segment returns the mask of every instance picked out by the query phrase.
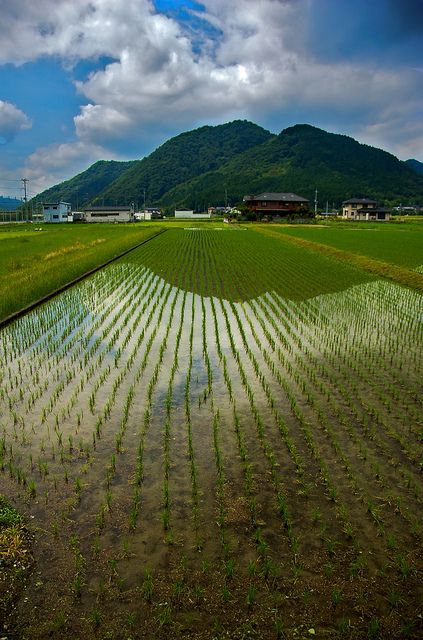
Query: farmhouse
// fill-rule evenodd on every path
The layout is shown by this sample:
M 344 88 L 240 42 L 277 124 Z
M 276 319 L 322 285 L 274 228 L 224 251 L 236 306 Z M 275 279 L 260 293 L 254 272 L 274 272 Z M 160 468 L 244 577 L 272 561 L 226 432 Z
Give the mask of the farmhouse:
M 243 201 L 249 208 L 255 212 L 262 214 L 275 214 L 284 215 L 301 214 L 308 213 L 308 208 L 309 200 L 293 193 L 270 193 L 266 192 L 258 195 L 245 195 Z
M 196 219 L 204 219 L 209 218 L 211 217 L 211 213 L 196 213 L 191 209 L 180 208 L 175 210 L 175 218 Z
M 86 222 L 132 222 L 134 219 L 134 209 L 133 205 L 128 206 L 95 206 L 84 208 L 85 218 Z
M 342 203 L 342 217 L 349 220 L 368 221 L 385 221 L 390 219 L 390 213 L 389 209 L 378 207 L 378 203 L 370 199 L 363 198 L 359 199 L 353 199 L 347 200 Z
M 44 222 L 49 223 L 59 223 L 68 222 L 68 218 L 71 214 L 71 204 L 64 202 L 54 202 L 52 203 L 44 203 L 43 208 Z

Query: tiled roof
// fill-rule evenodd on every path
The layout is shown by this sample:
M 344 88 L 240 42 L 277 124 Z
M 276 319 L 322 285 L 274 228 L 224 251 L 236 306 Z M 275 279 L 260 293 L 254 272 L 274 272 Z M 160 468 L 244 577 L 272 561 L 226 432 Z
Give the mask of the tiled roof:
M 275 201 L 298 202 L 310 202 L 304 198 L 293 193 L 272 193 L 266 192 L 260 194 L 254 195 L 250 195 L 244 196 L 244 201 L 251 201 L 262 200 Z
M 355 198 L 344 201 L 343 201 L 342 205 L 351 204 L 377 204 L 377 201 L 369 199 L 363 198 Z

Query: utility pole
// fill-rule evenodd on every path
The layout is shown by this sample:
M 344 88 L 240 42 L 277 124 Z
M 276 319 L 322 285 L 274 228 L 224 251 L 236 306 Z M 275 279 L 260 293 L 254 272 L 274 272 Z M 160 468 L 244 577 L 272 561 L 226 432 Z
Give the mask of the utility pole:
M 28 179 L 26 178 L 21 178 L 22 184 L 23 182 L 24 196 L 24 203 L 25 203 L 24 207 L 27 221 L 28 221 L 28 213 L 26 204 L 27 202 L 27 185 Z
M 318 201 L 317 199 L 318 191 L 316 187 L 315 191 L 314 208 L 315 217 L 317 213 L 317 205 Z

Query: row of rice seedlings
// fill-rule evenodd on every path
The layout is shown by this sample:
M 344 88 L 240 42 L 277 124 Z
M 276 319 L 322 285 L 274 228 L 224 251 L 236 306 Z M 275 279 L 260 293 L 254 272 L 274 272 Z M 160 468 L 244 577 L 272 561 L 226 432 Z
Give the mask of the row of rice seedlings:
M 128 347 L 129 342 L 139 326 L 141 319 L 145 318 L 145 315 L 152 301 L 156 297 L 159 285 L 159 280 L 150 276 L 152 275 L 147 273 L 145 285 L 139 293 L 139 297 L 144 300 L 129 329 L 124 337 L 121 345 L 115 353 L 114 362 L 115 370 L 118 366 L 122 354 Z M 137 331 L 137 343 L 127 355 L 124 371 L 126 372 L 130 370 L 137 354 L 140 345 L 144 338 L 144 334 L 145 328 L 139 334 Z M 108 377 L 108 373 L 112 372 L 109 365 L 107 374 L 103 373 L 101 383 L 99 379 L 94 386 L 89 399 L 90 406 L 90 410 L 94 413 L 97 394 L 100 388 L 102 388 Z M 138 294 L 136 297 L 134 292 L 130 298 L 132 302 L 130 310 L 125 317 L 125 327 L 137 308 Z M 111 355 L 116 341 L 113 337 L 106 345 L 106 350 Z M 120 323 L 118 323 L 118 329 L 122 338 Z
M 330 379 L 333 385 L 333 387 L 341 391 L 344 397 L 347 401 L 351 409 L 356 415 L 359 420 L 363 421 L 362 416 L 358 415 L 356 410 L 354 410 L 354 405 L 351 394 L 348 390 L 342 387 L 342 379 L 339 378 L 339 374 L 335 379 L 330 373 L 330 369 L 319 359 L 310 352 L 306 347 L 303 338 L 302 341 L 302 349 L 310 360 L 318 365 L 321 373 L 326 373 L 326 379 Z M 325 394 L 322 388 L 322 383 L 319 382 L 323 395 L 326 395 L 329 400 L 332 394 L 326 393 Z M 354 381 L 349 376 L 349 385 L 350 389 L 354 385 Z M 319 344 L 324 344 L 324 336 L 320 337 Z M 383 442 L 378 439 L 377 444 L 379 447 L 383 446 Z M 298 345 L 300 342 L 301 338 L 298 338 Z M 266 321 L 267 321 L 269 317 L 267 314 Z
M 204 301 L 204 297 L 201 297 L 202 317 L 202 350 L 207 372 L 207 395 L 210 396 L 212 392 L 212 388 L 213 378 L 212 369 L 210 359 L 208 353 L 207 340 L 206 317 L 206 313 Z M 205 400 L 206 398 L 202 399 Z
M 416 368 L 421 369 L 421 351 L 417 346 L 421 341 L 418 316 L 418 298 L 415 294 L 386 283 L 375 283 L 372 287 L 368 286 L 364 289 L 355 289 L 349 303 L 355 307 L 354 326 L 350 327 L 352 337 L 341 351 L 340 360 L 344 365 L 351 355 L 357 374 L 363 377 L 366 385 L 370 390 L 375 385 L 374 392 L 379 395 L 381 403 L 385 404 L 387 399 L 380 386 L 373 383 L 380 378 L 376 375 L 383 370 L 388 379 L 393 375 L 393 380 L 400 383 L 404 378 L 404 370 L 408 367 L 409 373 L 406 386 L 398 397 L 404 399 L 403 409 L 406 413 L 417 396 L 411 386 L 413 378 L 418 382 L 418 377 L 415 376 Z M 401 331 L 402 318 L 413 315 L 413 322 L 409 317 L 404 332 Z M 341 317 L 338 321 L 340 335 L 347 322 Z M 385 330 L 386 323 L 395 324 L 396 331 Z M 396 300 L 389 300 L 395 291 Z M 363 311 L 363 316 L 358 315 L 360 307 Z M 384 322 L 380 324 L 380 318 L 385 318 Z M 337 300 L 333 300 L 331 307 L 335 304 Z M 387 410 L 392 410 L 388 403 Z M 324 307 L 328 307 L 327 300 Z M 415 360 L 418 354 L 419 361 Z
M 106 471 L 106 506 L 102 506 L 97 517 L 97 524 L 100 530 L 104 527 L 105 519 L 105 513 L 109 510 L 110 496 L 110 486 L 116 471 L 116 454 L 122 451 L 124 434 L 129 416 L 129 411 L 135 396 L 135 388 L 142 376 L 148 361 L 151 350 L 165 309 L 171 292 L 171 287 L 164 283 L 159 296 L 156 297 L 146 322 L 147 326 L 155 326 L 146 344 L 142 361 L 137 370 L 133 373 L 131 386 L 125 402 L 126 410 L 119 430 L 115 435 L 114 447 L 116 451 L 111 454 L 110 463 Z M 96 423 L 96 435 L 97 439 L 101 437 L 101 432 L 105 421 L 109 420 L 116 398 L 117 392 L 133 363 L 132 354 L 128 359 L 126 365 L 115 380 L 112 390 Z M 133 503 L 130 519 L 131 528 L 135 529 L 140 500 L 140 488 L 143 476 L 143 437 L 140 436 L 135 473 Z M 138 353 L 146 333 L 143 329 L 134 347 L 133 353 Z M 153 324 L 152 319 L 161 301 L 157 321 Z M 144 421 L 141 433 L 148 427 L 148 421 L 144 415 Z
M 213 320 L 216 349 L 220 359 L 220 363 L 223 370 L 223 378 L 232 408 L 233 424 L 237 446 L 242 468 L 244 492 L 249 511 L 252 529 L 252 541 L 258 553 L 257 563 L 250 562 L 249 570 L 251 587 L 251 578 L 256 574 L 256 566 L 260 567 L 260 575 L 275 586 L 274 579 L 277 573 L 277 569 L 271 557 L 270 548 L 264 537 L 258 515 L 258 506 L 257 495 L 254 486 L 253 464 L 249 457 L 241 417 L 238 411 L 233 391 L 232 380 L 228 370 L 226 357 L 223 353 L 221 348 L 217 315 L 213 299 L 210 299 Z M 225 583 L 223 596 L 229 597 L 228 582 L 232 579 L 235 569 L 235 558 L 226 558 L 224 562 Z
M 190 469 L 191 487 L 192 515 L 196 541 L 196 546 L 199 551 L 202 547 L 202 540 L 199 531 L 199 501 L 198 478 L 198 472 L 195 457 L 195 453 L 193 445 L 192 432 L 190 387 L 192 374 L 193 358 L 193 341 L 195 321 L 195 296 L 192 294 L 190 327 L 189 340 L 189 351 L 188 356 L 189 358 L 184 388 L 184 396 L 185 420 L 187 432 L 188 446 L 188 456 Z
M 280 383 L 282 382 L 286 394 L 290 404 L 291 411 L 297 422 L 312 456 L 316 461 L 324 487 L 329 499 L 334 502 L 337 494 L 335 484 L 331 479 L 328 467 L 315 441 L 313 434 L 307 421 L 297 402 L 296 398 L 289 385 L 285 384 L 282 376 L 272 367 L 272 371 Z M 239 331 L 242 339 L 245 351 L 253 366 L 257 378 L 266 396 L 269 405 L 279 425 L 283 421 L 284 428 L 282 432 L 285 436 L 285 438 L 289 438 L 289 432 L 280 412 L 270 386 L 248 342 L 237 310 L 233 304 L 231 304 L 233 314 L 237 322 Z M 251 322 L 251 326 L 253 337 L 259 349 L 265 356 L 265 363 L 268 353 L 261 343 Z M 304 463 L 302 463 L 301 469 L 303 474 Z
M 71 372 L 66 370 L 66 364 L 64 370 L 58 366 L 61 359 L 66 358 L 65 362 L 69 361 L 69 354 L 72 353 L 71 348 L 72 344 L 66 344 L 65 348 L 61 347 L 62 354 L 62 358 L 59 358 L 58 351 L 55 357 L 55 361 L 58 374 L 54 379 L 60 381 L 59 385 L 53 393 L 54 395 L 50 402 L 50 409 L 52 409 L 54 404 L 54 398 L 58 398 L 63 385 L 63 376 L 66 371 L 66 385 L 67 387 L 76 374 L 74 367 Z M 80 332 L 74 334 L 72 342 L 74 344 L 79 340 L 79 336 Z M 47 414 L 49 410 L 49 406 L 44 408 L 43 418 L 45 419 Z M 85 362 L 87 362 L 91 354 L 85 353 Z M 78 349 L 81 350 L 81 347 Z
M 307 396 L 307 400 L 316 412 L 317 422 L 330 440 L 333 447 L 337 455 L 344 464 L 344 468 L 350 481 L 352 482 L 354 490 L 360 492 L 363 496 L 362 501 L 366 504 L 374 504 L 371 498 L 365 499 L 366 491 L 360 485 L 357 475 L 353 470 L 353 466 L 343 453 L 337 437 L 334 431 L 321 408 L 311 389 L 305 385 L 304 380 L 301 383 L 303 393 Z M 369 509 L 369 513 L 377 525 L 380 533 L 383 533 L 383 522 L 375 509 Z M 340 424 L 346 425 L 348 418 L 340 414 L 332 399 L 330 400 L 331 408 L 337 416 Z M 351 523 L 345 523 L 345 530 L 350 536 L 352 532 Z M 345 505 L 337 506 L 339 513 L 347 513 Z M 376 475 L 376 479 L 379 479 L 378 463 L 374 462 L 374 467 Z M 300 382 L 298 374 L 295 374 L 296 381 Z M 350 426 L 348 430 L 350 436 L 353 430 Z M 298 355 L 296 357 L 297 362 L 302 362 Z
M 389 430 L 389 436 L 398 439 L 402 447 L 406 449 L 411 456 L 413 451 L 409 448 L 408 439 L 401 438 L 401 433 L 396 432 L 393 428 L 393 410 L 396 403 L 386 392 L 388 385 L 382 389 L 374 385 L 374 380 L 383 375 L 389 380 L 393 373 L 396 384 L 400 384 L 414 353 L 413 368 L 416 374 L 421 367 L 421 358 L 417 362 L 416 355 L 420 350 L 416 348 L 419 343 L 418 337 L 415 333 L 418 323 L 415 318 L 414 327 L 410 326 L 410 334 L 414 337 L 412 343 L 408 334 L 401 336 L 400 343 L 398 331 L 385 331 L 385 322 L 394 323 L 396 328 L 402 315 L 407 315 L 402 294 L 396 305 L 391 307 L 387 306 L 386 286 L 375 291 L 367 291 L 368 296 L 372 298 L 372 312 L 377 311 L 377 315 L 370 321 L 375 335 L 369 337 L 369 329 L 365 326 L 360 327 L 354 344 L 347 344 L 341 361 L 344 365 L 350 361 L 352 356 L 357 380 L 370 389 L 380 404 L 385 410 L 385 428 Z M 407 373 L 404 390 L 401 394 L 396 394 L 398 401 L 402 398 L 405 402 L 399 403 L 401 414 L 397 414 L 397 419 L 401 428 L 403 418 L 408 412 L 410 407 L 416 404 L 416 390 L 413 391 L 412 379 Z M 365 302 L 359 299 L 356 303 L 364 307 Z M 399 315 L 399 307 L 403 313 Z M 396 389 L 392 384 L 390 389 Z M 398 296 L 401 291 L 397 289 Z M 381 308 L 384 303 L 385 309 Z
M 370 439 L 369 443 L 372 447 L 376 446 L 381 451 L 387 462 L 391 467 L 392 461 L 393 452 L 388 440 L 381 438 L 380 430 L 375 431 L 375 417 L 380 421 L 380 414 L 367 399 L 367 393 L 363 395 L 357 386 L 356 380 L 360 380 L 361 374 L 359 370 L 356 370 L 355 380 L 351 379 L 350 370 L 354 367 L 352 357 L 344 373 L 338 366 L 336 379 L 327 369 L 329 368 L 320 366 L 327 379 L 331 379 L 332 384 L 338 388 L 353 413 L 358 421 L 362 426 L 365 437 Z M 403 468 L 401 461 L 397 459 L 395 463 L 400 473 L 407 479 L 407 483 L 409 483 L 409 472 Z M 342 383 L 343 377 L 348 375 L 348 385 Z M 361 412 L 358 412 L 355 406 L 357 402 L 361 405 Z M 413 482 L 413 490 L 418 492 L 418 486 Z M 367 459 L 366 447 L 362 448 Z M 319 340 L 324 343 L 324 337 Z M 386 427 L 384 431 L 390 431 Z
M 168 338 L 172 324 L 179 291 L 174 293 L 170 306 L 170 311 L 165 333 L 159 348 L 159 356 L 147 386 L 147 396 L 143 416 L 143 420 L 138 433 L 138 444 L 133 497 L 131 510 L 129 518 L 129 525 L 131 529 L 135 529 L 137 525 L 141 501 L 141 489 L 144 471 L 144 457 L 145 439 L 150 427 L 154 393 L 158 380 L 160 371 L 167 346 Z M 162 316 L 172 290 L 171 286 L 167 285 L 167 290 L 153 331 L 148 342 L 142 363 L 135 376 L 135 381 L 139 381 L 146 367 L 150 351 L 152 346 L 160 324 Z
M 294 414 L 301 424 L 305 422 L 292 390 L 298 385 L 299 389 L 307 398 L 308 403 L 313 409 L 316 422 L 321 425 L 323 431 L 329 437 L 337 457 L 343 464 L 349 480 L 355 493 L 360 490 L 359 481 L 348 459 L 344 453 L 336 435 L 312 391 L 300 375 L 293 375 L 290 381 L 288 376 L 283 375 L 268 352 L 261 343 L 258 337 L 253 324 L 244 308 L 246 317 L 255 340 L 261 351 L 267 365 L 280 386 L 284 389 Z M 311 450 L 315 452 L 325 488 L 330 502 L 334 507 L 338 518 L 343 524 L 343 530 L 349 540 L 356 540 L 356 536 L 351 518 L 348 514 L 347 504 L 341 500 L 338 489 L 334 482 L 330 481 L 327 464 L 318 451 L 308 431 L 306 431 L 305 436 Z M 259 316 L 255 315 L 260 324 L 267 340 L 268 333 Z M 292 370 L 284 370 L 291 377 Z M 250 301 L 250 307 L 254 310 L 254 305 Z M 318 521 L 321 522 L 321 514 Z M 324 526 L 320 528 L 324 531 Z
M 63 434 L 59 427 L 59 419 L 57 414 L 55 418 L 54 430 L 56 433 L 58 440 L 58 445 L 61 457 L 62 463 L 64 458 L 63 453 Z M 88 457 L 89 455 L 89 449 L 84 445 L 81 446 L 80 442 L 80 448 L 84 447 L 87 452 Z M 53 459 L 55 454 L 54 445 L 52 445 L 52 453 Z M 91 365 L 91 371 L 88 373 L 92 376 L 94 372 L 94 369 Z M 75 396 L 74 394 L 71 400 L 74 405 L 75 402 Z M 47 434 L 49 439 L 49 427 L 47 424 Z M 66 481 L 68 479 L 67 470 L 65 470 Z M 48 463 L 43 463 L 43 470 L 46 465 Z M 62 419 L 65 413 L 62 409 Z M 93 436 L 93 444 L 95 447 L 95 440 Z M 80 423 L 80 419 L 78 417 L 78 423 Z M 68 407 L 68 416 L 69 414 L 69 405 Z M 69 377 L 66 381 L 69 382 Z M 79 490 L 76 491 L 79 493 Z
M 139 334 L 136 342 L 133 346 L 133 348 L 127 359 L 125 366 L 119 372 L 113 381 L 112 388 L 107 400 L 104 405 L 102 413 L 102 419 L 105 420 L 109 418 L 116 399 L 117 392 L 125 378 L 133 366 L 136 357 L 138 357 L 140 348 L 146 336 L 146 330 L 154 325 L 153 320 L 156 313 L 159 307 L 158 316 L 156 323 L 156 327 L 151 334 L 147 342 L 147 346 L 143 360 L 134 377 L 135 382 L 138 382 L 143 373 L 147 362 L 146 358 L 154 341 L 157 330 L 157 324 L 160 320 L 164 310 L 166 302 L 170 292 L 170 288 L 166 283 L 162 283 L 161 291 L 152 299 L 153 303 L 150 309 L 143 328 Z
M 107 343 L 104 349 L 99 352 L 96 361 L 93 362 L 88 369 L 86 383 L 88 381 L 95 371 L 97 371 L 97 375 L 99 376 L 89 397 L 89 404 L 92 413 L 94 413 L 96 395 L 100 387 L 105 384 L 112 369 L 110 364 L 106 364 L 105 368 L 101 371 L 101 365 L 107 354 L 112 351 L 114 345 L 114 341 L 113 344 Z M 97 415 L 95 430 L 92 434 L 93 445 L 95 448 L 96 441 L 101 435 L 101 430 L 104 419 L 104 415 Z M 131 293 L 131 299 L 134 301 L 144 293 L 145 289 L 140 287 Z M 131 310 L 126 317 L 126 323 L 127 325 L 132 314 L 132 309 L 137 307 L 132 305 Z M 118 385 L 114 385 L 114 392 L 116 393 Z M 74 405 L 75 402 L 75 396 L 73 396 L 71 400 Z M 121 375 L 119 381 L 122 382 L 124 375 Z M 103 332 L 104 339 L 108 335 Z M 146 277 L 148 282 L 147 287 L 148 287 L 150 283 Z
M 240 355 L 235 345 L 231 325 L 226 308 L 222 300 L 220 300 L 220 305 L 224 319 L 233 357 L 236 363 L 240 376 L 241 382 L 243 386 L 249 402 L 259 441 L 266 458 L 269 465 L 271 482 L 274 489 L 279 513 L 294 553 L 295 561 L 298 551 L 298 539 L 294 529 L 286 495 L 286 493 L 283 489 L 283 482 L 279 472 L 278 463 L 272 447 L 266 435 L 266 429 L 265 424 L 254 399 L 254 392 L 241 361 Z
M 163 488 L 163 503 L 162 520 L 164 529 L 167 533 L 170 529 L 171 505 L 169 486 L 170 458 L 171 419 L 173 386 L 175 375 L 178 369 L 178 359 L 179 349 L 184 323 L 184 316 L 186 300 L 186 293 L 184 291 L 180 313 L 180 322 L 176 338 L 174 349 L 174 357 L 169 378 L 166 398 L 165 402 L 166 406 L 166 415 L 163 433 L 163 446 L 164 454 L 163 469 L 164 473 Z M 160 351 L 161 358 L 160 365 L 162 361 L 162 348 Z M 173 301 L 176 305 L 177 295 Z
M 226 529 L 226 516 L 227 518 L 225 502 L 225 474 L 222 454 L 220 444 L 220 420 L 219 411 L 217 410 L 213 415 L 213 444 L 217 478 L 216 490 L 217 512 L 217 523 L 219 528 L 220 542 L 222 547 L 223 557 L 225 561 L 229 558 L 229 547 Z

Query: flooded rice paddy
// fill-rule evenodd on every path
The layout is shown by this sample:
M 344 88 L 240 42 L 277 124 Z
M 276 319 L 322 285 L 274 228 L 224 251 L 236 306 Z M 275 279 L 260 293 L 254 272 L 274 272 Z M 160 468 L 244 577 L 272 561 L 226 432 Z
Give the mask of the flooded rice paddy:
M 0 491 L 26 514 L 34 533 L 35 568 L 16 611 L 4 622 L 3 634 L 9 638 L 176 638 L 379 637 L 417 637 L 421 630 L 421 592 L 423 303 L 419 294 L 382 281 L 363 282 L 339 291 L 293 301 L 272 290 L 242 303 L 180 289 L 140 262 L 123 259 L 0 332 Z

